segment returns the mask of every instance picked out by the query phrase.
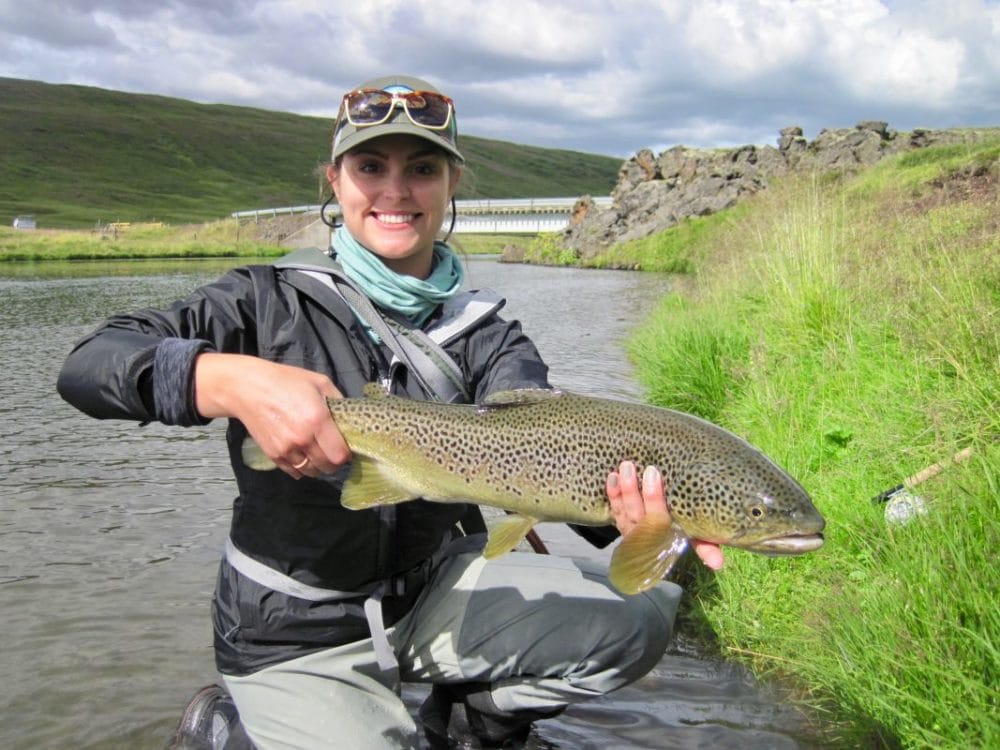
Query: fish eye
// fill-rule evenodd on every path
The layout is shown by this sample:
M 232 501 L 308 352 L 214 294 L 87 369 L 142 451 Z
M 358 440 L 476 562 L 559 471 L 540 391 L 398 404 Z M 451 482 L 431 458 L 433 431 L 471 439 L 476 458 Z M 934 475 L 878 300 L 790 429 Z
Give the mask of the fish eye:
M 752 518 L 757 519 L 763 518 L 766 514 L 767 510 L 763 503 L 757 503 L 752 505 L 748 509 L 748 513 Z

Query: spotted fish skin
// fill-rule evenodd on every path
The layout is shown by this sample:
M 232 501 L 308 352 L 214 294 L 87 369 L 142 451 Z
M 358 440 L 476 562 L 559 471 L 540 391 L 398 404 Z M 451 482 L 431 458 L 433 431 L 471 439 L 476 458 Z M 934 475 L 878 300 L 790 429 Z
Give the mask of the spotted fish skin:
M 606 477 L 626 459 L 640 467 L 656 466 L 664 477 L 671 519 L 650 517 L 626 537 L 612 559 L 611 580 L 622 591 L 635 594 L 657 583 L 683 548 L 677 541 L 689 537 L 771 554 L 796 554 L 820 547 L 824 520 L 801 485 L 751 444 L 716 425 L 688 414 L 658 407 L 545 390 L 521 390 L 495 394 L 480 405 L 450 405 L 385 395 L 377 385 L 370 385 L 362 398 L 330 399 L 328 408 L 355 457 L 340 500 L 346 508 L 360 509 L 422 498 L 433 502 L 475 503 L 503 509 L 512 513 L 490 529 L 487 557 L 510 551 L 539 520 L 599 526 L 614 523 L 606 492 Z
M 352 450 L 386 465 L 385 473 L 405 477 L 404 484 L 429 501 L 482 503 L 541 519 L 601 526 L 613 522 L 605 490 L 607 476 L 624 460 L 658 467 L 669 490 L 671 517 L 687 536 L 751 548 L 760 541 L 787 534 L 818 534 L 824 522 L 802 486 L 757 449 L 725 429 L 689 414 L 650 406 L 552 391 L 514 391 L 497 394 L 482 405 L 447 405 L 389 396 L 372 387 L 363 399 L 329 400 L 331 412 Z

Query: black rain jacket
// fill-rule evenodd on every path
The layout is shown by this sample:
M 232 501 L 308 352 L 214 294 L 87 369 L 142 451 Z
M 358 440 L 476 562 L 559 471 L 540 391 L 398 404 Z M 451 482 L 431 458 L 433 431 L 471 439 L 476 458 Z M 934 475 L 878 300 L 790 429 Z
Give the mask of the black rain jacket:
M 186 425 L 206 423 L 194 409 L 193 362 L 202 350 L 246 354 L 327 374 L 346 397 L 360 396 L 364 385 L 387 376 L 390 351 L 372 341 L 345 302 L 321 281 L 294 270 L 255 264 L 233 270 L 168 307 L 112 317 L 77 344 L 68 357 L 58 379 L 58 391 L 70 403 L 91 416 Z M 338 499 L 349 466 L 329 477 L 293 479 L 281 471 L 257 472 L 244 466 L 239 449 L 248 432 L 238 420 L 230 420 L 226 437 L 239 494 L 233 505 L 231 541 L 249 556 L 307 585 L 352 592 L 393 577 L 409 582 L 407 590 L 382 602 L 387 627 L 408 611 L 419 592 L 430 556 L 441 546 L 468 508 L 418 501 L 362 511 L 344 510 Z M 213 606 L 217 667 L 226 674 L 245 674 L 291 657 L 369 637 L 361 598 L 335 602 L 309 602 L 272 591 L 237 573 L 223 562 Z M 495 313 L 444 347 L 460 368 L 476 401 L 502 389 L 548 387 L 547 368 L 517 322 L 505 321 Z M 393 385 L 394 393 L 420 399 L 429 398 L 403 372 Z M 602 547 L 614 536 L 595 529 L 579 531 Z

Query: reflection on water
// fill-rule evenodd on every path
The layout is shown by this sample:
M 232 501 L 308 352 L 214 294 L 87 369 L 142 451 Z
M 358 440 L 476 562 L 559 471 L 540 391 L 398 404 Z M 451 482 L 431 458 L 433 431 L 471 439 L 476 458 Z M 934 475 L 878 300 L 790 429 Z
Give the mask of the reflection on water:
M 0 697 L 3 748 L 162 748 L 185 704 L 199 686 L 215 681 L 208 607 L 234 493 L 220 424 L 186 429 L 89 419 L 62 402 L 53 389 L 58 369 L 73 343 L 109 314 L 172 301 L 242 260 L 0 264 L 0 355 L 5 375 L 0 410 L 0 619 L 5 639 L 0 662 L 6 685 Z M 577 707 L 539 727 L 536 747 L 591 748 L 801 747 L 799 718 L 779 706 L 739 670 L 675 654 L 640 682 L 601 701 Z M 571 390 L 628 399 L 641 398 L 621 346 L 624 337 L 668 287 L 669 279 L 651 275 L 510 266 L 475 258 L 469 262 L 469 285 L 495 287 L 508 297 L 507 315 L 520 319 L 552 366 L 552 383 Z M 586 555 L 590 547 L 554 526 L 542 535 L 554 550 Z

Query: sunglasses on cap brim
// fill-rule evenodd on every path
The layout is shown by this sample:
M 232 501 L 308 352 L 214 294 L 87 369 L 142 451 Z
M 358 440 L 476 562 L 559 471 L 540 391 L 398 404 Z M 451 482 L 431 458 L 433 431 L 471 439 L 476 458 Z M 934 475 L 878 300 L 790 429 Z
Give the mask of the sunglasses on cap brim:
M 348 122 L 358 128 L 377 125 L 387 122 L 391 117 L 397 105 L 401 105 L 408 118 L 414 125 L 431 130 L 444 130 L 451 124 L 454 113 L 454 101 L 443 94 L 428 91 L 392 92 L 376 89 L 359 89 L 346 94 L 342 100 L 341 113 Z

